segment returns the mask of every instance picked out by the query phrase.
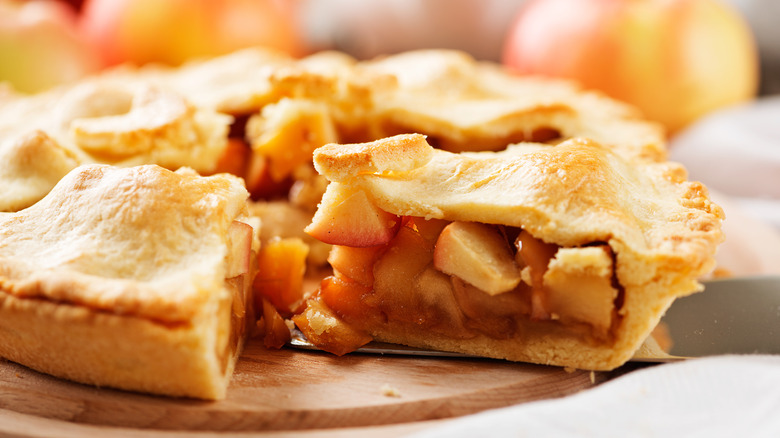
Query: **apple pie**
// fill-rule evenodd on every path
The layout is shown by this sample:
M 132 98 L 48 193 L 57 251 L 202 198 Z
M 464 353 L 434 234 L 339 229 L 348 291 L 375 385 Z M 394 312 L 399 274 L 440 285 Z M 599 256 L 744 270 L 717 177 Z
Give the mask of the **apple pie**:
M 247 215 L 247 193 L 240 179 L 229 175 L 202 177 L 188 168 L 173 172 L 154 165 L 121 168 L 107 165 L 83 165 L 68 173 L 44 198 L 29 208 L 13 213 L 0 213 L 0 356 L 43 372 L 83 383 L 158 394 L 209 399 L 223 398 L 250 326 L 254 325 L 251 281 L 256 270 L 257 235 Z
M 319 53 L 299 59 L 263 49 L 250 49 L 173 68 L 124 66 L 29 97 L 0 87 L 0 250 L 0 355 L 48 373 L 83 382 L 156 393 L 207 398 L 222 397 L 247 324 L 254 324 L 253 307 L 260 316 L 265 345 L 279 347 L 289 335 L 287 318 L 293 317 L 319 347 L 341 354 L 373 339 L 519 360 L 603 369 L 619 364 L 674 298 L 697 289 L 696 277 L 711 268 L 721 214 L 700 185 L 687 182 L 682 168 L 666 162 L 665 137 L 658 125 L 643 120 L 635 109 L 567 81 L 517 76 L 453 50 L 420 50 L 361 62 L 337 51 Z M 331 273 L 318 289 L 306 287 L 308 276 L 319 280 Z
M 341 355 L 373 340 L 490 357 L 595 370 L 610 370 L 624 363 L 648 336 L 674 299 L 702 289 L 696 280 L 713 268 L 715 248 L 721 241 L 722 210 L 710 201 L 703 185 L 687 181 L 684 169 L 675 163 L 632 159 L 591 139 L 574 138 L 555 144 L 519 143 L 499 152 L 454 153 L 432 148 L 421 134 L 410 134 L 359 144 L 330 144 L 314 151 L 315 168 L 331 181 L 307 233 L 334 246 L 329 256 L 334 274 L 325 279 L 304 310 L 293 318 L 308 339 L 321 348 Z

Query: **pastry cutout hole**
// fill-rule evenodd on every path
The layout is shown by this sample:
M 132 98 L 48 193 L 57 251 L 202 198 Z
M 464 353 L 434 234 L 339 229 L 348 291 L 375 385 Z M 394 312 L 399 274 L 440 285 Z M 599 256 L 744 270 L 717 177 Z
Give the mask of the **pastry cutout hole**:
M 127 91 L 114 88 L 104 88 L 90 87 L 92 88 L 78 90 L 73 94 L 71 98 L 66 100 L 62 113 L 69 113 L 71 120 L 86 118 L 95 118 L 121 115 L 129 113 L 132 107 L 133 99 L 133 94 Z

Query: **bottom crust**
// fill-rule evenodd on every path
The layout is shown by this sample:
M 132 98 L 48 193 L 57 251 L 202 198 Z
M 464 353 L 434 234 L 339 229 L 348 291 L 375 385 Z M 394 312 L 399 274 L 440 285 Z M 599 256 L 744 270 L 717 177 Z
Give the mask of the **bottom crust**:
M 171 325 L 127 315 L 120 315 L 96 311 L 90 308 L 36 299 L 19 298 L 0 291 L 0 356 L 47 374 L 86 384 L 162 395 L 208 399 L 223 399 L 236 362 L 242 350 L 247 331 L 247 321 L 252 319 L 249 296 L 243 288 L 234 287 L 234 293 L 213 301 L 192 321 Z
M 553 321 L 525 321 L 517 335 L 506 339 L 497 339 L 475 332 L 473 338 L 458 339 L 390 321 L 381 326 L 371 327 L 370 334 L 376 341 L 406 345 L 421 348 L 462 353 L 476 356 L 597 371 L 610 371 L 620 366 L 630 359 L 657 325 L 664 313 L 677 297 L 673 294 L 661 299 L 654 298 L 651 306 L 639 290 L 627 295 L 622 317 L 611 340 L 599 340 L 589 336 L 587 331 L 565 326 Z

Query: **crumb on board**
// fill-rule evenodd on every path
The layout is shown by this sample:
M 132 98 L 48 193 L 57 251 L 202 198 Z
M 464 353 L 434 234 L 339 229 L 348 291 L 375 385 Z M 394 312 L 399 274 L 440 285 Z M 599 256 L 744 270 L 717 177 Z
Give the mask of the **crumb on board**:
M 381 394 L 387 397 L 401 397 L 401 395 L 399 391 L 395 388 L 388 384 L 385 384 L 380 388 Z
M 595 373 L 596 372 L 592 371 L 590 373 L 590 380 L 591 384 L 595 384 L 596 382 L 596 378 Z

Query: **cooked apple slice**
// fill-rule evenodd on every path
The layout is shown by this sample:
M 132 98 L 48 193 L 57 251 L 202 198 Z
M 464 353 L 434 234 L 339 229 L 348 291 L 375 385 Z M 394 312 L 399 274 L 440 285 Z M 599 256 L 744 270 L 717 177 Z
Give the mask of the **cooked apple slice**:
M 290 328 L 286 325 L 284 320 L 275 307 L 266 299 L 261 299 L 262 318 L 258 323 L 261 330 L 261 335 L 263 338 L 263 342 L 266 348 L 281 349 L 291 338 Z
M 276 103 L 265 106 L 262 112 L 251 117 L 246 124 L 247 138 L 251 139 L 252 153 L 266 157 L 270 164 L 268 169 L 271 180 L 279 182 L 290 176 L 295 168 L 312 161 L 312 153 L 316 148 L 339 140 L 326 104 L 309 100 L 284 98 Z
M 543 277 L 547 307 L 552 314 L 564 321 L 578 321 L 590 324 L 599 332 L 603 334 L 607 332 L 611 324 L 615 298 L 619 291 L 612 286 L 612 257 L 607 245 L 580 248 L 561 248 L 550 262 L 547 270 Z
M 521 280 L 520 271 L 515 263 L 514 256 L 503 236 L 493 226 L 472 222 L 452 222 L 443 229 L 436 243 L 433 261 L 436 268 L 443 272 L 460 278 L 490 295 L 495 295 L 510 291 L 516 287 Z
M 410 219 L 414 227 L 422 237 L 431 242 L 432 246 L 437 241 L 439 236 L 442 231 L 450 222 L 450 221 L 439 219 L 427 219 L 419 217 L 415 217 Z
M 386 212 L 374 205 L 363 191 L 349 188 L 339 183 L 330 183 L 311 222 L 303 231 L 325 243 L 355 247 L 367 247 L 385 244 L 391 241 L 398 231 L 401 224 L 401 218 L 393 214 Z
M 383 246 L 366 247 L 360 248 L 336 245 L 332 247 L 327 259 L 332 268 L 339 274 L 370 288 L 374 283 L 373 267 L 375 262 L 379 257 L 384 249 Z
M 233 221 L 229 227 L 228 232 L 228 245 L 229 251 L 227 255 L 227 270 L 224 278 L 233 278 L 250 271 L 251 254 L 253 234 L 253 229 L 250 225 L 240 221 Z
M 234 138 L 228 138 L 227 145 L 223 153 L 217 160 L 213 173 L 229 173 L 244 178 L 246 177 L 247 164 L 249 160 L 250 150 L 249 145 L 240 139 Z
M 300 238 L 274 238 L 266 242 L 261 248 L 258 254 L 258 271 L 253 284 L 256 299 L 267 299 L 278 309 L 284 313 L 293 312 L 303 305 L 304 298 L 303 281 L 306 268 L 306 260 L 309 248 Z
M 372 337 L 348 325 L 319 299 L 310 299 L 304 312 L 294 316 L 293 321 L 310 342 L 322 350 L 341 356 L 354 350 L 371 341 Z
M 523 266 L 523 271 L 521 271 L 525 283 L 532 287 L 531 304 L 532 302 L 532 311 L 531 316 L 535 319 L 549 319 L 550 317 L 546 302 L 547 296 L 544 290 L 543 283 L 543 277 L 547 269 L 551 258 L 555 255 L 559 248 L 557 245 L 548 243 L 536 238 L 525 230 L 521 230 L 516 240 L 515 244 L 517 248 L 516 259 L 518 265 Z
M 433 247 L 418 232 L 408 226 L 404 226 L 374 265 L 373 272 L 374 277 L 373 294 L 368 295 L 364 301 L 368 304 L 374 306 L 387 315 L 388 319 L 418 323 L 425 319 L 422 302 L 424 298 L 414 287 L 414 279 L 431 264 L 433 256 Z

